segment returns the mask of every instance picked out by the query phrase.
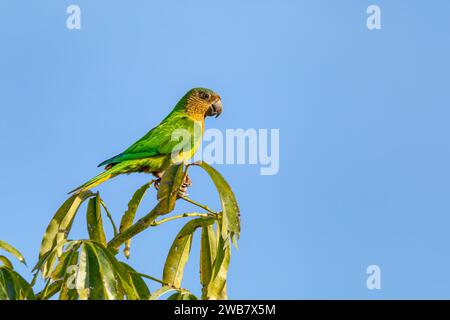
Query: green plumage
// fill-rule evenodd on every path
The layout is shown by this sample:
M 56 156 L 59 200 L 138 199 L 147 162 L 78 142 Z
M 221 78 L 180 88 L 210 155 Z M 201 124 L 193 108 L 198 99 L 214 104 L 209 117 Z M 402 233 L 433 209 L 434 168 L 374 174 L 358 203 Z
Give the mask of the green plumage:
M 157 174 L 162 172 L 173 163 L 185 161 L 191 158 L 194 154 L 201 141 L 204 123 L 204 118 L 209 106 L 214 97 L 220 100 L 220 97 L 210 90 L 202 88 L 196 88 L 189 91 L 177 104 L 169 115 L 158 125 L 124 151 L 117 155 L 101 163 L 99 166 L 105 166 L 107 170 L 70 192 L 80 192 L 94 187 L 105 181 L 110 179 L 120 174 L 136 172 L 143 172 Z M 202 98 L 198 98 L 199 93 L 207 93 L 208 100 Z

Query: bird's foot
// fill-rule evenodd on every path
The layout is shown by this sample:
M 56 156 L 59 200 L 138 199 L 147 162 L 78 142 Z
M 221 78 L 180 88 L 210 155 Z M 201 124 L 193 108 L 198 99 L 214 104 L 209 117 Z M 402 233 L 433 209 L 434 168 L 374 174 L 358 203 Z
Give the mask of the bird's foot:
M 192 181 L 188 175 L 186 175 L 182 184 L 180 188 L 178 193 L 180 197 L 184 197 L 188 195 L 186 192 L 188 188 L 188 187 L 192 186 Z M 158 178 L 154 180 L 154 186 L 156 190 L 159 190 L 161 181 L 161 178 Z
M 154 186 L 156 190 L 159 190 L 161 181 L 161 178 L 157 178 L 159 179 L 155 179 L 154 182 Z
M 182 188 L 186 188 L 187 190 L 187 188 L 192 186 L 192 181 L 188 175 L 186 173 L 186 175 L 182 184 Z
M 179 196 L 182 197 L 186 197 L 188 194 L 186 192 L 188 188 L 188 187 L 192 186 L 192 181 L 188 175 L 186 175 L 178 193 Z
M 152 172 L 152 173 L 156 179 L 154 181 L 154 186 L 156 190 L 159 190 L 160 185 L 163 174 L 163 172 Z

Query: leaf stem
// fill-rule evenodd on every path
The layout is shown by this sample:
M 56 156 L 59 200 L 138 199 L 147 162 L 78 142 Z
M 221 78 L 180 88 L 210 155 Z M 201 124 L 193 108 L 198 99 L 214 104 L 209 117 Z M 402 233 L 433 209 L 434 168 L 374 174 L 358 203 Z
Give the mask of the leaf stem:
M 145 274 L 133 271 L 131 273 L 135 274 L 144 278 L 146 278 L 159 283 L 165 286 L 171 287 L 171 288 L 181 292 L 185 291 L 190 292 L 186 289 L 174 286 L 159 279 L 155 277 Z
M 49 278 L 45 285 L 44 289 L 40 292 L 35 295 L 39 301 L 40 300 L 45 299 L 45 296 L 46 298 L 48 288 L 52 279 L 50 278 Z
M 103 200 L 101 200 L 101 204 L 105 211 L 107 216 L 111 223 L 113 228 L 114 236 L 114 237 L 117 236 L 118 232 L 117 228 L 115 224 L 111 214 Z
M 154 221 L 151 225 L 152 226 L 157 226 L 162 224 L 166 222 L 182 218 L 189 217 L 214 217 L 218 216 L 216 214 L 206 213 L 185 213 L 181 214 L 162 219 L 158 221 Z
M 179 198 L 184 200 L 185 201 L 197 206 L 207 211 L 212 214 L 217 215 L 219 214 L 208 207 L 197 202 L 185 196 L 181 196 L 180 194 Z

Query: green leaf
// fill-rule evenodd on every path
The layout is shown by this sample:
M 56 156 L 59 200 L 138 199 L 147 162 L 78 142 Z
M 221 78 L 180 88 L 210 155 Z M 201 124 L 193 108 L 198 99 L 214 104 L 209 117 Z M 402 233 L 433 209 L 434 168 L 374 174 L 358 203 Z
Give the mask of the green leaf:
M 129 300 L 136 300 L 140 298 L 133 284 L 132 279 L 130 275 L 124 267 L 115 257 L 110 250 L 104 247 L 97 245 L 98 252 L 104 255 L 109 261 L 112 267 L 116 277 L 119 280 L 121 288 Z
M 181 292 L 177 292 L 168 297 L 167 301 L 168 300 L 198 300 L 198 298 L 193 294 L 187 291 L 183 291 Z
M 67 268 L 63 270 L 63 276 L 59 299 L 62 300 L 74 300 L 78 299 L 78 292 L 76 286 L 76 280 L 78 268 L 77 267 L 79 252 L 75 250 L 81 246 L 77 246 L 74 250 L 70 257 L 66 264 Z M 80 243 L 81 245 L 81 240 Z
M 179 299 L 181 295 L 181 293 L 180 292 L 176 292 L 174 293 L 167 298 L 167 300 L 181 300 Z
M 58 263 L 55 268 L 52 272 L 51 274 L 51 278 L 56 281 L 64 278 L 67 268 L 74 264 L 73 263 L 74 259 L 73 255 L 77 256 L 76 262 L 78 259 L 78 253 L 77 251 L 82 244 L 82 241 L 76 241 L 78 242 L 73 245 L 69 247 L 71 248 L 66 248 L 66 250 L 60 257 Z M 52 255 L 56 256 L 56 251 L 58 250 L 54 250 Z
M 69 233 L 75 216 L 81 204 L 87 199 L 95 195 L 90 191 L 85 191 L 72 196 L 64 202 L 64 203 L 58 210 L 50 222 L 43 237 L 38 258 L 42 258 L 47 253 L 53 250 L 57 245 L 66 240 Z
M 124 214 L 122 218 L 119 230 L 121 233 L 127 229 L 133 224 L 137 210 L 146 192 L 149 188 L 153 182 L 150 182 L 145 184 L 136 191 L 129 202 L 127 211 Z M 125 242 L 124 255 L 129 259 L 130 251 L 131 239 Z
M 101 199 L 98 192 L 93 199 L 92 197 L 88 202 L 87 213 L 87 222 L 89 237 L 90 239 L 99 243 L 105 246 L 107 243 L 103 225 L 101 207 Z
M 150 297 L 149 300 L 156 300 L 160 298 L 163 295 L 169 292 L 176 290 L 172 287 L 168 286 L 162 286 L 161 288 L 153 292 Z
M 12 280 L 11 274 L 7 271 L 11 269 L 9 269 L 4 267 L 0 267 L 0 300 L 16 300 L 17 298 L 16 287 L 15 289 L 13 278 Z
M 26 262 L 24 256 L 15 248 L 9 244 L 1 240 L 0 241 L 0 249 L 2 249 L 11 254 L 15 257 L 22 263 L 26 265 Z
M 10 269 L 13 269 L 13 266 L 10 260 L 4 256 L 0 255 L 0 262 L 2 262 L 4 266 Z
M 201 162 L 197 164 L 204 169 L 208 173 L 210 177 L 213 181 L 219 194 L 221 202 L 223 219 L 221 231 L 222 236 L 224 239 L 228 239 L 230 235 L 236 234 L 239 238 L 240 230 L 240 214 L 238 205 L 234 194 L 229 185 L 220 173 L 212 167 L 205 162 Z
M 123 299 L 123 296 L 119 281 L 113 266 L 108 256 L 105 254 L 104 249 L 92 242 L 88 242 L 84 244 L 90 254 L 92 262 L 90 264 L 93 271 L 93 275 L 90 279 L 89 286 L 93 291 L 92 299 L 99 299 L 114 300 Z
M 183 164 L 175 164 L 166 169 L 162 178 L 160 184 L 157 195 L 157 199 L 159 200 L 160 204 L 160 214 L 165 214 L 170 212 L 174 209 L 176 200 L 178 196 L 178 193 L 183 182 L 184 175 L 183 168 Z
M 198 299 L 194 294 L 186 292 L 187 293 L 183 293 L 182 298 L 182 300 L 198 300 Z
M 215 218 L 198 218 L 189 221 L 181 230 L 174 241 L 170 249 L 164 266 L 163 277 L 162 281 L 175 287 L 180 287 L 184 271 L 184 267 L 188 259 L 192 241 L 192 236 L 196 228 L 206 226 L 215 222 Z
M 62 249 L 66 246 L 66 251 L 70 251 L 71 248 L 79 246 L 81 242 L 79 241 L 63 241 L 56 246 L 53 250 L 46 253 L 39 259 L 36 265 L 33 269 L 33 271 L 40 270 L 44 279 L 46 279 L 52 275 L 53 267 L 61 255 Z
M 88 295 L 85 299 L 94 300 L 99 300 L 112 299 L 117 298 L 118 294 L 114 294 L 120 290 L 110 290 L 109 288 L 115 285 L 117 282 L 116 278 L 109 279 L 109 272 L 106 276 L 101 272 L 105 272 L 105 269 L 109 271 L 112 267 L 105 266 L 100 263 L 100 259 L 97 252 L 97 248 L 93 244 L 92 242 L 84 242 L 83 249 L 85 250 L 87 258 L 87 271 L 88 275 L 87 280 L 87 286 L 89 289 Z M 109 285 L 110 281 L 112 281 L 114 285 Z M 108 264 L 110 262 L 105 262 Z
M 58 280 L 53 282 L 41 292 L 37 294 L 36 295 L 36 299 L 39 300 L 47 300 L 54 296 L 54 295 L 60 291 L 63 283 L 63 280 Z
M 232 233 L 231 236 L 231 240 L 236 249 L 238 249 L 237 236 L 235 233 Z
M 227 299 L 226 286 L 227 276 L 231 253 L 231 247 L 228 240 L 225 240 L 220 236 L 217 247 L 217 252 L 213 267 L 211 279 L 207 287 L 203 291 L 203 299 Z
M 172 285 L 176 287 L 180 287 L 184 271 L 184 267 L 188 259 L 190 251 L 192 240 L 192 234 L 176 239 L 171 248 L 164 267 L 163 276 L 163 281 Z
M 201 240 L 200 263 L 200 281 L 204 289 L 208 285 L 210 281 L 212 276 L 213 268 L 217 250 L 217 240 L 213 225 L 209 225 L 202 228 Z
M 34 300 L 35 296 L 31 287 L 27 281 L 19 274 L 13 270 L 7 267 L 2 266 L 4 267 L 0 267 L 0 300 Z
M 149 299 L 151 294 L 149 289 L 145 282 L 142 278 L 132 267 L 127 264 L 123 262 L 121 262 L 121 263 L 130 275 L 133 285 L 135 289 L 138 294 L 140 300 L 147 300 Z
M 91 284 L 89 283 L 90 277 L 90 265 L 88 261 L 88 257 L 89 255 L 88 250 L 84 242 L 79 255 L 77 273 L 75 283 L 78 293 L 80 300 L 87 300 L 90 295 L 90 288 Z M 91 259 L 94 260 L 96 259 Z
M 70 241 L 66 243 L 66 250 L 61 255 L 55 268 L 51 273 L 53 281 L 62 281 L 60 289 L 60 300 L 67 300 L 83 299 L 96 300 L 122 300 L 125 296 L 129 299 L 137 299 L 142 298 L 147 299 L 150 295 L 148 289 L 142 279 L 138 276 L 130 272 L 131 267 L 127 267 L 116 259 L 109 249 L 97 242 L 90 240 L 81 240 L 79 241 Z M 45 255 L 42 262 L 41 260 L 35 268 L 40 268 L 41 265 L 46 264 L 48 259 L 52 259 L 61 248 L 55 247 L 51 253 Z M 39 295 L 46 296 L 44 293 Z

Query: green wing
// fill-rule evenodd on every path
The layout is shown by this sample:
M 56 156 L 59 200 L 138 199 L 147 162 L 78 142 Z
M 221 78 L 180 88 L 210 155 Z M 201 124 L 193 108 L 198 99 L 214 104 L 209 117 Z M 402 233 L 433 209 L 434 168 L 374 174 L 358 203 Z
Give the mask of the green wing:
M 129 160 L 133 160 L 168 154 L 182 150 L 186 151 L 191 150 L 202 136 L 202 123 L 194 120 L 183 113 L 171 115 L 165 119 L 156 127 L 151 130 L 145 135 L 122 153 L 99 164 L 99 166 L 118 163 Z

